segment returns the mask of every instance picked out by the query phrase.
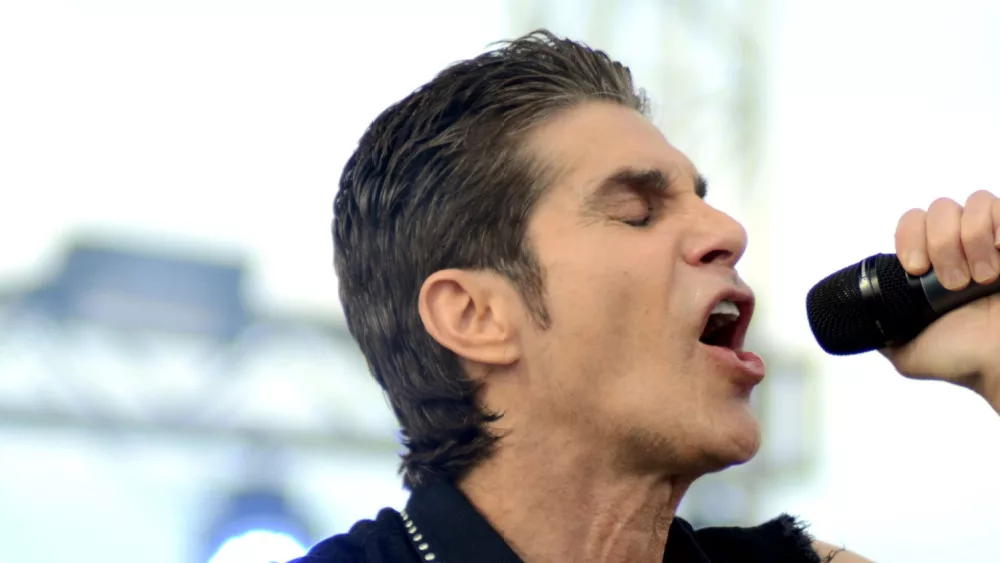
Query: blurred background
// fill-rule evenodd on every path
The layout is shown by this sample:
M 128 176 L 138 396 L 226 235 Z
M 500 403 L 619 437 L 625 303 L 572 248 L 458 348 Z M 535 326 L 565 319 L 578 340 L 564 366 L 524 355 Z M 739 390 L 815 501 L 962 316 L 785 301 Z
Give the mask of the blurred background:
M 976 189 L 1000 189 L 994 169 L 1000 138 L 1000 2 L 721 0 L 450 0 L 345 2 L 236 0 L 1 0 L 0 5 L 0 562 L 211 563 L 283 561 L 384 506 L 402 506 L 394 421 L 343 324 L 331 262 L 329 223 L 339 172 L 364 128 L 379 112 L 454 61 L 476 55 L 493 42 L 543 26 L 602 48 L 628 63 L 654 100 L 657 123 L 711 180 L 711 201 L 748 225 L 751 244 L 742 269 L 760 298 L 752 338 L 770 364 L 769 378 L 755 397 L 765 432 L 764 450 L 752 463 L 699 482 L 682 507 L 697 525 L 757 523 L 786 511 L 811 521 L 813 534 L 883 562 L 996 562 L 995 533 L 1000 501 L 1000 421 L 981 399 L 947 385 L 903 380 L 879 357 L 826 358 L 812 340 L 804 312 L 804 294 L 822 276 L 878 251 L 891 251 L 896 218 L 943 195 L 962 201 Z

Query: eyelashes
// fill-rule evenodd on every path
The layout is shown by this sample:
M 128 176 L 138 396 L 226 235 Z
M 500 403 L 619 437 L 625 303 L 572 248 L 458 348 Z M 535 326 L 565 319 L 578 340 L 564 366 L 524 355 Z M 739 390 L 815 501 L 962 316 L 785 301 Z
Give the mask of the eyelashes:
M 658 211 L 658 206 L 656 202 L 651 201 L 647 198 L 641 198 L 640 202 L 646 208 L 642 214 L 634 213 L 622 214 L 626 216 L 617 219 L 627 225 L 634 227 L 645 227 L 650 225 L 655 218 Z
M 623 186 L 621 190 L 616 193 L 608 195 L 604 202 L 606 216 L 616 222 L 637 228 L 649 226 L 655 222 L 666 203 L 661 195 L 632 187 Z
M 646 227 L 651 223 L 652 219 L 652 213 L 650 212 L 640 219 L 622 219 L 621 221 L 625 224 L 634 227 Z

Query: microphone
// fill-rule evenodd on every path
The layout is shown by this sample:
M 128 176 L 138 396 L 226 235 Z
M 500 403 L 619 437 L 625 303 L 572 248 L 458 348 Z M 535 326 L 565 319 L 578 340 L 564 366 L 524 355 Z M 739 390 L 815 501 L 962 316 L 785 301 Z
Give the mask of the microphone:
M 809 323 L 817 342 L 826 352 L 836 355 L 851 355 L 891 346 L 898 346 L 911 340 L 933 322 L 947 313 L 977 299 L 1000 292 L 1000 279 L 986 285 L 972 283 L 960 291 L 951 291 L 944 288 L 933 271 L 919 277 L 908 275 L 895 254 L 876 254 L 826 277 L 811 289 L 806 300 Z

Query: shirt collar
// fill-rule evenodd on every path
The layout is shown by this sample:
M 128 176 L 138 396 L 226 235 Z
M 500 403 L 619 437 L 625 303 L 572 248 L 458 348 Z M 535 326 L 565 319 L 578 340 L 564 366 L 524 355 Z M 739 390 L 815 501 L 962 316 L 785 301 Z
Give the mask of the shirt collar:
M 415 542 L 419 548 L 421 543 L 427 543 L 426 552 L 434 552 L 436 563 L 464 563 L 468 562 L 497 563 L 523 563 L 520 559 L 488 522 L 472 505 L 458 489 L 442 481 L 435 480 L 414 488 L 403 515 L 412 540 L 417 535 L 424 536 Z
M 458 489 L 443 481 L 435 480 L 414 488 L 403 515 L 407 530 L 423 558 L 436 563 L 524 563 Z M 669 531 L 664 560 L 673 563 L 710 563 L 708 558 L 697 544 L 693 528 L 686 521 L 675 517 Z M 428 553 L 433 553 L 434 559 L 426 559 Z

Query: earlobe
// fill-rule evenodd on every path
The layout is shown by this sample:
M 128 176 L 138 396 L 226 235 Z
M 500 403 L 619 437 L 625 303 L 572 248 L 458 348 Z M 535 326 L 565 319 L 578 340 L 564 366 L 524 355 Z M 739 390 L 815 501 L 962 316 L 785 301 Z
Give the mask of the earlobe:
M 508 282 L 499 275 L 489 272 L 450 269 L 437 271 L 426 279 L 421 288 L 418 301 L 419 313 L 424 327 L 436 341 L 467 361 L 496 366 L 513 364 L 519 359 L 520 353 L 517 338 L 516 316 L 510 302 Z

